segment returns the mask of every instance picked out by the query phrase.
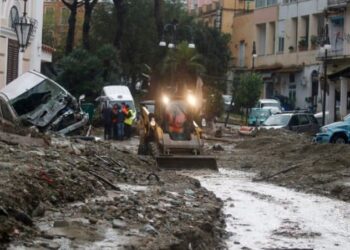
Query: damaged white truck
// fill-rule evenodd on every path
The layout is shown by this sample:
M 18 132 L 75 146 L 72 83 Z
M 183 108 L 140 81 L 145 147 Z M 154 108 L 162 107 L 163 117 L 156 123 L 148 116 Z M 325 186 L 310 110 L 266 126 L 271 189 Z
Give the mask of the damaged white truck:
M 79 97 L 79 103 L 70 93 L 57 83 L 43 75 L 33 71 L 25 73 L 10 83 L 0 90 L 0 118 L 7 122 L 18 124 L 28 127 L 36 126 L 40 132 L 56 132 L 63 135 L 67 135 L 79 132 L 84 129 L 89 119 L 88 115 L 81 110 L 80 103 L 84 96 Z

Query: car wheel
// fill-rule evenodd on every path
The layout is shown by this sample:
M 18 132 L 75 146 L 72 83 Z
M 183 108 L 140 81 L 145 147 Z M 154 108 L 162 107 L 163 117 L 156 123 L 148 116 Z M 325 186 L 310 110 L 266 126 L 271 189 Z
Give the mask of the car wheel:
M 337 135 L 334 135 L 331 141 L 332 143 L 337 144 L 343 144 L 347 143 L 347 139 L 345 135 L 339 134 L 335 134 Z

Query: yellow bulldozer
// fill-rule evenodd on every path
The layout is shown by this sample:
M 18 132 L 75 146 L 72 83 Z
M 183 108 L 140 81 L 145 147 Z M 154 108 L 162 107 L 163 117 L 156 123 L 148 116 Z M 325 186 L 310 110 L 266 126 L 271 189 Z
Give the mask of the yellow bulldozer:
M 140 118 L 138 124 L 140 139 L 138 153 L 145 155 L 152 155 L 156 160 L 158 167 L 166 169 L 199 169 L 203 168 L 217 170 L 217 165 L 215 157 L 203 155 L 203 148 L 204 144 L 201 138 L 202 131 L 195 121 L 199 114 L 200 107 L 196 106 L 196 96 L 188 91 L 186 94 L 178 95 L 162 94 L 159 99 L 141 102 Z

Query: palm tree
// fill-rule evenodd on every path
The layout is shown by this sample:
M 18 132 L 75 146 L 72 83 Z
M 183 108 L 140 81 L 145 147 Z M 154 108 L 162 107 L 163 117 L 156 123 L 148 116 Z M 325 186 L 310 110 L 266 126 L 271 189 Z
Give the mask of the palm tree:
M 205 72 L 205 66 L 201 63 L 202 59 L 201 55 L 194 49 L 188 47 L 188 42 L 181 42 L 174 50 L 170 50 L 164 60 L 163 66 L 162 73 L 169 77 L 170 75 L 170 81 L 173 86 L 175 86 L 177 91 L 181 91 L 187 87 L 192 86 L 196 84 L 197 77 L 201 74 Z

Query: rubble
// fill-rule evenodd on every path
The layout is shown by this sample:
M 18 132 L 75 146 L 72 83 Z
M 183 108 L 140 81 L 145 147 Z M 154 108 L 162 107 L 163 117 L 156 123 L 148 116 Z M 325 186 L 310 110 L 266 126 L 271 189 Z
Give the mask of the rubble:
M 201 187 L 199 182 L 171 171 L 160 171 L 153 160 L 145 156 L 139 157 L 117 143 L 85 141 L 78 138 L 72 139 L 61 137 L 34 138 L 29 136 L 16 135 L 18 143 L 0 142 L 0 248 L 7 247 L 14 249 L 23 246 L 37 248 L 59 249 L 63 244 L 72 248 L 88 246 L 95 244 L 96 248 L 104 244 L 108 246 L 113 242 L 113 248 L 123 247 L 130 249 L 181 249 L 190 245 L 195 249 L 213 249 L 221 243 L 225 225 L 221 218 L 222 201 L 217 199 L 214 195 Z M 34 139 L 42 140 L 43 144 L 39 144 Z M 114 237 L 124 240 L 110 240 Z
M 221 166 L 228 168 L 233 168 L 248 171 L 258 172 L 255 181 L 267 181 L 298 190 L 316 193 L 340 199 L 346 201 L 350 201 L 350 165 L 347 159 L 350 157 L 350 146 L 337 144 L 314 144 L 310 136 L 302 134 L 297 134 L 291 131 L 280 129 L 282 130 L 260 130 L 255 137 L 245 137 L 243 139 L 237 139 L 231 143 L 221 143 L 225 150 L 223 153 L 216 151 L 212 154 L 220 154 Z

